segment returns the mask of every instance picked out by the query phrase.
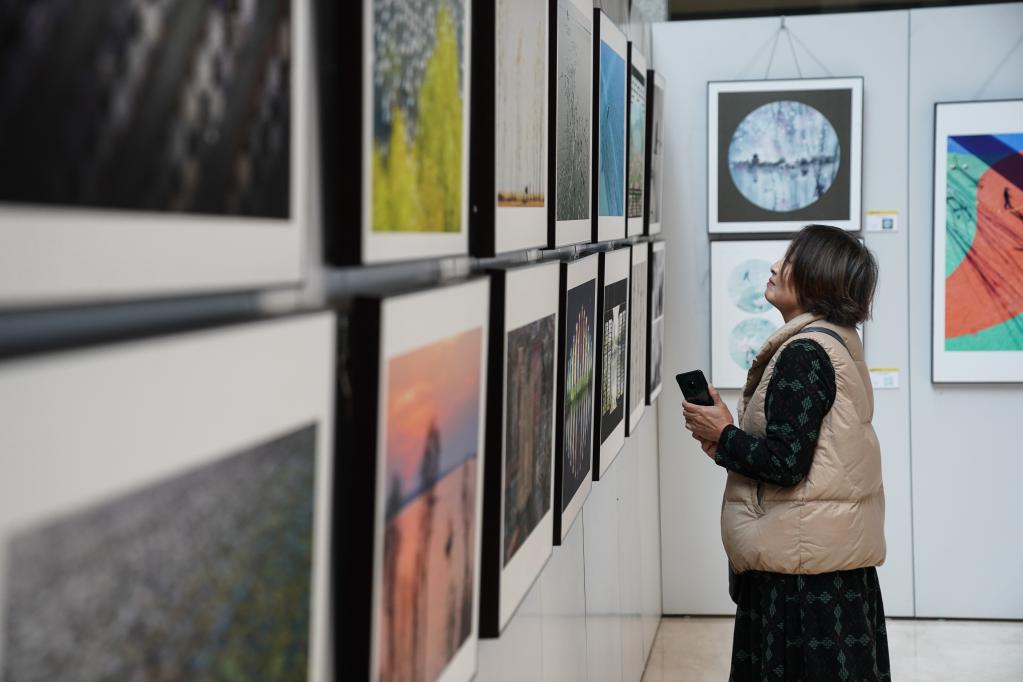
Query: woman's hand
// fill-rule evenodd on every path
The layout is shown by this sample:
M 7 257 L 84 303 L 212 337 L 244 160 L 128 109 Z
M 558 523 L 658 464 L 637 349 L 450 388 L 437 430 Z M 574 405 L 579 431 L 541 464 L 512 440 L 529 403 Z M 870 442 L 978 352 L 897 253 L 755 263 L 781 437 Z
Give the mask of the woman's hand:
M 715 388 L 711 385 L 708 392 L 715 403 L 711 406 L 702 406 L 683 401 L 683 415 L 685 419 L 685 428 L 691 432 L 695 438 L 702 442 L 717 443 L 724 428 L 734 423 L 730 410 L 723 402 Z

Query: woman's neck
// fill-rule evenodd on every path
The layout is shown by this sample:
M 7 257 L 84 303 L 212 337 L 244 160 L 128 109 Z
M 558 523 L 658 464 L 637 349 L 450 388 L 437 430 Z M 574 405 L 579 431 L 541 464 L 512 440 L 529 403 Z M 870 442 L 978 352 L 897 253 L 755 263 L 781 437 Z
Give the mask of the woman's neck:
M 789 323 L 793 319 L 807 312 L 800 308 L 793 308 L 795 309 L 780 311 L 782 315 L 784 323 Z

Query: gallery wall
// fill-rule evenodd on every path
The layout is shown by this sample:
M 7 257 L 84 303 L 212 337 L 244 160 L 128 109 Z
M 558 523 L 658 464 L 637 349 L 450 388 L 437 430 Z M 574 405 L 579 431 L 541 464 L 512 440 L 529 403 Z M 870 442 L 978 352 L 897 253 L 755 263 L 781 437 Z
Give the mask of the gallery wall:
M 1013 500 L 1020 467 L 1012 458 L 1011 415 L 1023 408 L 1019 386 L 934 386 L 930 382 L 931 232 L 933 101 L 972 99 L 1019 37 L 1023 6 L 1015 4 L 944 10 L 922 10 L 792 17 L 785 20 L 786 34 L 779 18 L 677 22 L 655 25 L 653 55 L 670 84 L 666 105 L 676 124 L 666 126 L 665 208 L 668 253 L 665 374 L 710 366 L 710 260 L 707 230 L 707 82 L 714 80 L 862 76 L 864 84 L 863 211 L 896 211 L 899 219 L 897 232 L 861 234 L 878 259 L 881 273 L 873 319 L 865 327 L 867 365 L 896 371 L 898 387 L 875 390 L 875 425 L 881 444 L 886 500 L 887 563 L 879 570 L 889 616 L 1023 617 L 1023 597 L 1013 579 L 1023 567 L 1023 551 L 1004 538 L 1019 536 L 1020 527 Z M 720 542 L 718 517 L 725 472 L 706 459 L 681 426 L 681 395 L 666 389 L 660 405 L 662 553 L 665 614 L 722 614 L 735 612 L 726 590 L 725 556 Z M 1023 52 L 1019 49 L 986 87 L 982 100 L 1021 96 L 1023 90 L 1019 75 Z M 984 468 L 957 465 L 964 454 L 987 452 Z M 739 391 L 722 392 L 734 411 Z M 963 424 L 984 424 L 978 432 L 962 428 Z

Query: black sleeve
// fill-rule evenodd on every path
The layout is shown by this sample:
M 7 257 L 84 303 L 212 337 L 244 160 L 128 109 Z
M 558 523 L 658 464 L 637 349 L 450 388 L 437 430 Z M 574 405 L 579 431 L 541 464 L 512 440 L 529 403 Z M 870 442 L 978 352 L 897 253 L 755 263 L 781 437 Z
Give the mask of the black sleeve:
M 836 395 L 836 383 L 834 369 L 826 351 L 814 340 L 800 339 L 788 345 L 779 357 L 767 390 L 765 407 L 767 426 L 766 438 L 755 437 L 730 424 L 722 432 L 715 461 L 722 467 L 756 480 L 782 486 L 790 486 L 799 483 L 809 471 L 823 419 L 832 406 Z

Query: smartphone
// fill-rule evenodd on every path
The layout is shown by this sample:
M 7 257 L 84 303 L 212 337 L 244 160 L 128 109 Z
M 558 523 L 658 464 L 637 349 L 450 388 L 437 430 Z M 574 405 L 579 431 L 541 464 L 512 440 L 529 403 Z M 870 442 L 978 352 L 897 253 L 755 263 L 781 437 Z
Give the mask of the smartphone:
M 714 404 L 709 392 L 708 384 L 702 370 L 693 370 L 693 371 L 677 374 L 676 379 L 683 394 L 687 402 L 698 405 L 709 406 Z

